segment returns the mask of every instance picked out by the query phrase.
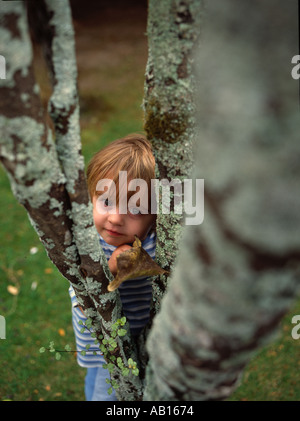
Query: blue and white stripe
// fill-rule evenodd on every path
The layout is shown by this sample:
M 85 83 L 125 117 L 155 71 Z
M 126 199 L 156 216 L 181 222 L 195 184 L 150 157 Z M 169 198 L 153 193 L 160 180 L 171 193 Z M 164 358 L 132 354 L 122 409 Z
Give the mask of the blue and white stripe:
M 152 298 L 152 288 L 150 278 L 142 277 L 143 278 L 129 279 L 122 283 L 119 287 L 120 295 L 123 307 L 123 311 L 129 323 L 132 335 L 137 335 L 147 323 L 149 319 L 151 296 Z M 91 332 L 86 329 L 82 329 L 83 325 L 79 324 L 80 320 L 85 324 L 87 319 L 78 306 L 77 300 L 73 289 L 70 285 L 69 291 L 72 305 L 72 319 L 76 342 L 78 364 L 83 367 L 96 367 L 103 364 L 105 361 L 99 350 L 99 346 L 94 344 L 95 339 L 91 337 Z M 156 233 L 152 231 L 142 243 L 142 246 L 153 259 L 155 259 L 156 237 Z M 108 244 L 99 236 L 101 245 L 108 261 L 116 247 Z M 91 345 L 85 356 L 81 355 L 81 351 L 86 351 L 86 345 Z

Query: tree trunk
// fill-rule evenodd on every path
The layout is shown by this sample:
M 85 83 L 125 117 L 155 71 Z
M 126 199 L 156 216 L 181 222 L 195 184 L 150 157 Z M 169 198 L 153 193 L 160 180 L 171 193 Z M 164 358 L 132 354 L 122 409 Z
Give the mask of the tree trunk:
M 156 161 L 156 178 L 160 181 L 183 180 L 189 178 L 193 161 L 192 148 L 194 140 L 194 98 L 193 53 L 199 40 L 202 9 L 202 1 L 188 0 L 150 0 L 148 4 L 148 60 L 146 69 L 144 107 L 145 116 L 144 127 L 152 144 Z M 156 253 L 159 264 L 168 271 L 172 271 L 177 254 L 178 245 L 180 241 L 183 221 L 183 214 L 175 212 L 172 202 L 170 214 L 164 214 L 160 194 L 158 191 L 159 211 L 157 219 L 157 233 L 158 237 Z M 165 274 L 153 281 L 153 317 L 159 310 L 161 300 L 167 288 L 168 278 Z
M 222 4 L 216 0 L 211 0 L 206 3 L 203 33 L 197 57 L 197 144 L 194 151 L 196 164 L 194 178 L 205 178 L 205 216 L 203 225 L 185 227 L 182 241 L 179 246 L 179 258 L 170 282 L 171 286 L 162 303 L 161 311 L 155 319 L 147 344 L 150 357 L 148 367 L 145 400 L 219 400 L 228 397 L 237 385 L 244 368 L 257 349 L 274 338 L 280 320 L 299 291 L 300 240 L 298 235 L 300 227 L 299 164 L 299 125 L 298 88 L 290 73 L 291 59 L 297 50 L 297 2 L 283 3 L 278 0 L 269 2 L 229 0 Z
M 0 159 L 9 176 L 13 192 L 18 200 L 26 209 L 30 219 L 50 258 L 64 276 L 69 280 L 75 291 L 77 298 L 87 317 L 91 319 L 98 339 L 102 333 L 105 339 L 110 339 L 112 325 L 122 317 L 122 308 L 118 291 L 109 293 L 107 289 L 108 281 L 111 277 L 105 256 L 100 246 L 97 233 L 93 223 L 91 203 L 88 196 L 84 172 L 84 163 L 82 158 L 79 128 L 79 113 L 77 89 L 77 74 L 74 45 L 74 36 L 69 5 L 66 0 L 40 1 L 37 11 L 33 2 L 28 2 L 28 12 L 32 22 L 37 23 L 30 28 L 41 37 L 53 83 L 53 92 L 49 102 L 49 112 L 52 118 L 55 130 L 55 140 L 46 124 L 32 65 L 33 56 L 25 8 L 23 2 L 8 2 L 2 5 L 0 10 L 2 41 L 1 50 L 7 61 L 7 78 L 1 81 L 0 126 L 2 135 L 0 141 Z M 125 384 L 122 390 L 128 399 L 140 399 L 142 394 L 140 379 L 132 375 L 124 381 L 120 368 L 115 367 L 114 377 L 119 379 L 120 384 Z M 120 356 L 126 366 L 129 358 L 137 359 L 130 336 L 129 328 L 127 323 L 128 335 L 116 338 L 117 346 L 114 352 L 114 358 Z

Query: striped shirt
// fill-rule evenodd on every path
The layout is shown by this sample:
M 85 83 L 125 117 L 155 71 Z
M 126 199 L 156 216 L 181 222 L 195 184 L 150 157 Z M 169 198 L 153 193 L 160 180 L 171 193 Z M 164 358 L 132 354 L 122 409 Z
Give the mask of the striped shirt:
M 119 287 L 119 291 L 124 313 L 129 324 L 132 335 L 137 335 L 147 323 L 149 319 L 150 308 L 150 304 L 152 296 L 152 287 L 150 278 L 142 277 L 143 278 L 129 279 L 122 283 Z M 69 290 L 72 306 L 72 320 L 76 343 L 77 355 L 77 361 L 80 366 L 85 367 L 96 367 L 103 364 L 105 361 L 99 349 L 99 345 L 94 344 L 95 338 L 91 337 L 92 330 L 82 329 L 87 319 L 80 310 L 73 288 L 70 286 Z M 155 258 L 156 238 L 156 233 L 152 231 L 142 243 L 142 246 L 153 259 Z M 99 234 L 100 239 L 100 243 L 108 261 L 113 252 L 117 247 L 107 244 Z M 81 355 L 81 351 L 86 351 L 86 355 Z M 91 345 L 87 352 L 86 345 Z

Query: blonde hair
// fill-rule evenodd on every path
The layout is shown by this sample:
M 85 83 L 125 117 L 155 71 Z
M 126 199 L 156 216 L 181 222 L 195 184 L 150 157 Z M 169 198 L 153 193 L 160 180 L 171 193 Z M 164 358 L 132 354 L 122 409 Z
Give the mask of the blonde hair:
M 99 180 L 107 178 L 111 178 L 115 183 L 118 190 L 118 180 L 120 171 L 127 171 L 128 180 L 141 178 L 146 181 L 149 188 L 151 184 L 151 179 L 155 179 L 155 160 L 152 151 L 151 143 L 143 135 L 134 133 L 114 141 L 95 154 L 88 165 L 87 174 L 87 179 L 89 194 L 92 199 L 96 193 L 96 187 Z

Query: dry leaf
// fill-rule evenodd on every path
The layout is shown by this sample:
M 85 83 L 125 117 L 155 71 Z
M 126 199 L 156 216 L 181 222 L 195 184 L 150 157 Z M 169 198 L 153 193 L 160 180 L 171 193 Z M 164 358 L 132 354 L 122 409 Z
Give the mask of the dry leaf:
M 58 332 L 60 336 L 65 336 L 65 330 L 61 328 L 57 330 L 59 331 Z
M 53 271 L 53 269 L 51 268 L 46 268 L 44 271 L 45 274 L 51 274 Z
M 8 285 L 7 290 L 10 294 L 14 295 L 18 295 L 19 291 L 19 290 L 16 286 L 10 285 Z
M 141 242 L 135 235 L 135 240 L 131 249 L 125 251 L 117 256 L 117 272 L 116 276 L 113 280 L 108 286 L 108 291 L 113 291 L 119 287 L 121 283 L 129 279 L 134 279 L 140 277 L 149 276 L 153 276 L 161 274 L 168 273 L 168 272 L 161 268 L 157 264 L 146 251 L 142 247 Z

